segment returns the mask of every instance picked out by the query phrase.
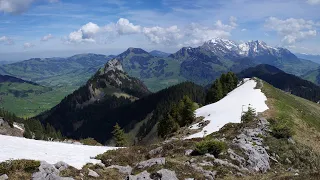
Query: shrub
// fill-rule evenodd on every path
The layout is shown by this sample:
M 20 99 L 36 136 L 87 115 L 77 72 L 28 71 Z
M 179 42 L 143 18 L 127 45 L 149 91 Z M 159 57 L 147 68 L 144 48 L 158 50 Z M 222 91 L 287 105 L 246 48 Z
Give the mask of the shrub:
M 7 174 L 14 173 L 18 171 L 23 171 L 31 173 L 38 171 L 38 167 L 40 166 L 40 161 L 26 160 L 14 160 L 12 161 L 8 161 L 0 163 L 0 175 L 3 174 Z
M 241 116 L 241 121 L 242 123 L 246 123 L 251 122 L 255 119 L 256 115 L 255 109 L 254 109 L 250 107 L 248 107 L 248 111 L 247 112 L 243 112 L 245 113 Z
M 93 138 L 87 138 L 85 139 L 80 140 L 81 143 L 85 145 L 96 146 L 101 146 L 103 145 L 98 142 Z
M 269 121 L 271 125 L 272 135 L 277 138 L 279 139 L 284 138 L 289 138 L 293 136 L 294 134 L 293 127 L 292 129 L 292 124 L 291 124 L 287 121 L 283 119 L 269 119 Z
M 220 153 L 227 149 L 227 147 L 226 143 L 220 141 L 212 140 L 204 140 L 196 144 L 196 147 L 194 152 L 197 154 L 203 155 L 204 154 L 209 153 L 215 156 L 216 157 L 218 157 Z

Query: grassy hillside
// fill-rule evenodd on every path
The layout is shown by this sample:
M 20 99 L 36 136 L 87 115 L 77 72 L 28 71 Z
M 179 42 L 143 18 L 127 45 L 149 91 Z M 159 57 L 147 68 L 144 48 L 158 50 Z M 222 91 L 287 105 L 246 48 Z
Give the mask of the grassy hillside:
M 54 90 L 50 88 L 26 83 L 16 83 L 6 82 L 4 83 L 0 83 L 0 108 L 3 108 L 9 110 L 15 114 L 20 117 L 31 117 L 51 108 L 60 102 L 65 96 L 67 94 L 71 93 L 69 89 L 61 87 Z
M 75 86 L 79 87 L 79 84 L 82 85 L 101 67 L 109 60 L 114 56 L 110 56 L 95 54 L 80 54 L 65 58 L 35 58 L 11 64 L 4 65 L 0 66 L 0 74 L 4 74 L 9 75 L 20 78 L 25 80 L 29 80 L 40 84 L 53 87 L 58 85 L 62 86 Z
M 319 142 L 320 136 L 320 105 L 302 98 L 295 96 L 273 87 L 265 81 L 262 90 L 268 98 L 267 104 L 270 109 L 264 114 L 270 118 L 281 119 L 287 121 L 289 126 L 291 124 L 294 129 L 295 134 L 293 138 L 300 143 L 308 146 L 319 152 L 320 152 L 320 146 Z

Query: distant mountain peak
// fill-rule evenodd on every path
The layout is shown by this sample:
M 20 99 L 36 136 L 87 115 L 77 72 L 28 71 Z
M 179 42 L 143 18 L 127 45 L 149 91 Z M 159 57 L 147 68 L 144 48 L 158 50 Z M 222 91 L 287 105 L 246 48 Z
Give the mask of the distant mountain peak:
M 138 54 L 144 54 L 144 53 L 148 54 L 148 52 L 140 48 L 137 48 L 131 47 L 129 48 L 128 48 L 126 52 L 129 52 L 130 54 L 130 52 Z
M 115 71 L 113 72 L 118 71 L 124 72 L 122 65 L 119 60 L 115 59 L 111 59 L 113 60 L 108 61 L 105 66 L 104 73 L 110 72 L 111 71 Z

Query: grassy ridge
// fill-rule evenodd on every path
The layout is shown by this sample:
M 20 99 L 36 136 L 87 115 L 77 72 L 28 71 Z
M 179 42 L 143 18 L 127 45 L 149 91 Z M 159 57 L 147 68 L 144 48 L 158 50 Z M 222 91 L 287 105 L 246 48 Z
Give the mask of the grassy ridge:
M 295 96 L 273 87 L 265 81 L 262 90 L 268 98 L 267 104 L 270 109 L 265 113 L 267 117 L 272 118 L 284 119 L 290 123 L 292 123 L 295 132 L 294 139 L 301 143 L 306 145 L 320 152 L 320 146 L 319 142 L 320 136 L 320 105 L 299 97 Z

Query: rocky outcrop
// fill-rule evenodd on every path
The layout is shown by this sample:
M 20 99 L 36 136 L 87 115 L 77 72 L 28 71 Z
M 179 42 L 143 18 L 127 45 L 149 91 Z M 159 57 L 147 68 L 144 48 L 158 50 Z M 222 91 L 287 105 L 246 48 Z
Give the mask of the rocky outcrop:
M 144 171 L 136 175 L 130 175 L 126 178 L 129 180 L 178 180 L 178 179 L 175 172 L 167 169 L 162 169 L 154 173 L 151 174 L 146 171 Z
M 148 152 L 150 153 L 148 153 L 150 157 L 153 157 L 162 153 L 163 151 L 163 147 L 160 146 L 160 147 L 154 149 L 150 151 Z
M 118 169 L 120 173 L 127 175 L 130 175 L 132 171 L 133 168 L 129 166 L 123 166 L 113 165 L 106 168 L 109 169 Z
M 152 158 L 154 159 L 150 159 L 146 161 L 143 161 L 137 164 L 136 166 L 138 169 L 142 169 L 150 167 L 154 165 L 164 165 L 165 163 L 165 158 Z
M 90 169 L 88 169 L 89 173 L 88 171 L 88 176 L 97 178 L 101 176 L 96 172 Z
M 65 177 L 61 177 L 59 176 L 60 172 L 59 168 L 60 169 L 64 169 L 64 168 L 69 165 L 64 164 L 66 163 L 60 162 L 55 165 L 52 165 L 46 162 L 42 161 L 39 167 L 39 172 L 34 173 L 32 176 L 32 180 L 73 180 L 73 178 Z M 59 169 L 56 168 L 58 167 Z
M 267 152 L 266 147 L 263 146 L 263 140 L 262 136 L 266 135 L 269 130 L 268 129 L 268 121 L 264 118 L 260 118 L 257 127 L 252 129 L 246 128 L 233 140 L 233 143 L 243 150 L 248 158 L 246 161 L 241 157 L 233 152 L 229 150 L 230 156 L 233 159 L 238 161 L 240 165 L 248 169 L 252 172 L 263 172 L 263 173 L 270 169 L 270 157 L 268 153 Z

